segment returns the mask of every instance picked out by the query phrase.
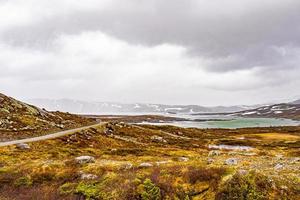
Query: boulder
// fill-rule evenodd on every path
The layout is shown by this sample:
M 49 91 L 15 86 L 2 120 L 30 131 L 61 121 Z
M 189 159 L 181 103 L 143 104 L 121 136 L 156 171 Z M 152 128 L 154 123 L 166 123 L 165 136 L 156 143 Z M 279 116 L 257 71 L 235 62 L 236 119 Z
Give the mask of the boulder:
M 197 144 L 192 144 L 192 146 L 197 148 L 201 146 Z
M 132 169 L 133 165 L 132 163 L 126 163 L 122 165 L 121 165 L 120 169 L 125 170 L 127 170 Z
M 30 146 L 28 144 L 24 143 L 18 143 L 20 144 L 16 144 L 16 147 L 19 149 L 23 150 L 30 149 Z
M 151 137 L 151 139 L 153 142 L 162 143 L 167 143 L 167 141 L 162 137 L 155 135 Z
M 93 180 L 98 178 L 98 176 L 93 174 L 88 174 L 82 173 L 80 177 L 80 179 L 85 180 Z
M 56 128 L 57 127 L 61 129 L 63 129 L 65 126 L 62 124 L 56 124 Z
M 182 162 L 186 162 L 190 159 L 189 158 L 185 157 L 180 157 L 179 156 L 178 161 Z
M 80 156 L 75 158 L 76 163 L 80 164 L 91 163 L 95 162 L 95 158 L 91 156 Z
M 177 135 L 183 135 L 183 133 L 179 131 L 178 130 Z
M 284 168 L 284 165 L 280 163 L 279 163 L 275 165 L 274 169 L 276 170 L 280 170 Z
M 153 165 L 153 164 L 146 162 L 142 163 L 138 166 L 140 167 L 147 168 L 148 167 L 152 167 Z
M 115 148 L 114 148 L 109 151 L 113 152 L 115 152 L 119 151 Z
M 226 159 L 225 162 L 226 165 L 237 165 L 238 164 L 238 160 L 235 158 L 228 158 L 230 159 Z
M 208 164 L 212 164 L 214 161 L 214 159 L 210 158 L 208 158 L 207 163 Z

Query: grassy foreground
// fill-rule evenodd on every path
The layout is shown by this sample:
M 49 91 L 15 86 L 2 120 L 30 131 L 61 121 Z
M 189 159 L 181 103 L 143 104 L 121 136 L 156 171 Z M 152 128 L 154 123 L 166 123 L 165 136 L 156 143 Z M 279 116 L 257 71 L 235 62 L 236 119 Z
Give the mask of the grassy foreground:
M 223 129 L 187 129 L 169 126 L 131 125 L 120 123 L 107 123 L 107 124 L 60 138 L 28 144 L 30 149 L 24 149 L 13 146 L 0 148 L 0 199 L 114 199 L 118 200 L 127 199 L 157 200 L 162 199 L 288 199 L 300 199 L 300 127 L 257 128 L 229 130 Z M 79 156 L 90 156 L 90 160 L 77 161 Z

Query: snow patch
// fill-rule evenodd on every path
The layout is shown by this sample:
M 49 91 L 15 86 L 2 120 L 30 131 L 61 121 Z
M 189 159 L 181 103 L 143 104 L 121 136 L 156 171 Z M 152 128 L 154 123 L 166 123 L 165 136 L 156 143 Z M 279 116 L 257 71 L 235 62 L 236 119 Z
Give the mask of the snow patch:
M 258 112 L 256 111 L 251 111 L 249 112 L 244 113 L 241 115 L 247 115 L 256 114 Z

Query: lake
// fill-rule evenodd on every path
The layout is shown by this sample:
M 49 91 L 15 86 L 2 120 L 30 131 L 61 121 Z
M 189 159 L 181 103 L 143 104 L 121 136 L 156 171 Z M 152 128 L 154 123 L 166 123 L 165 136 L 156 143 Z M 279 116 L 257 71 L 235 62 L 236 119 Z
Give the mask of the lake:
M 289 119 L 267 118 L 246 118 L 229 116 L 213 115 L 203 115 L 199 116 L 183 115 L 179 115 L 181 116 L 175 115 L 178 117 L 183 117 L 188 119 L 197 120 L 209 120 L 207 121 L 177 121 L 165 123 L 152 123 L 150 124 L 159 125 L 171 125 L 183 127 L 207 128 L 228 128 L 232 129 L 237 128 L 256 127 L 260 127 L 283 126 L 296 126 L 300 125 L 300 121 L 291 120 Z M 147 122 L 143 124 L 149 124 Z

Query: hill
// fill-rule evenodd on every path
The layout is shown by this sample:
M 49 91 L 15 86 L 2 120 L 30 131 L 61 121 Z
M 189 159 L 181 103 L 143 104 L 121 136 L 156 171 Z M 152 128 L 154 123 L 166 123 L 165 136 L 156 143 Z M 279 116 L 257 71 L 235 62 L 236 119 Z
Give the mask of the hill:
M 17 100 L 13 98 L 0 93 L 0 140 L 9 140 L 15 138 L 23 138 L 27 136 L 31 136 L 45 134 L 57 130 L 66 129 L 84 125 L 88 124 L 92 122 L 92 120 L 75 115 L 67 113 L 59 112 L 50 112 L 44 109 L 39 108 L 25 103 Z
M 296 100 L 290 103 L 293 104 L 300 104 L 300 99 L 299 99 L 297 100 Z
M 300 104 L 295 104 L 285 103 L 281 103 L 283 104 L 278 104 L 265 106 L 257 108 L 258 109 L 253 109 L 240 112 L 233 113 L 233 115 L 235 115 L 245 117 L 254 117 L 281 118 L 285 118 L 289 119 L 300 120 Z

